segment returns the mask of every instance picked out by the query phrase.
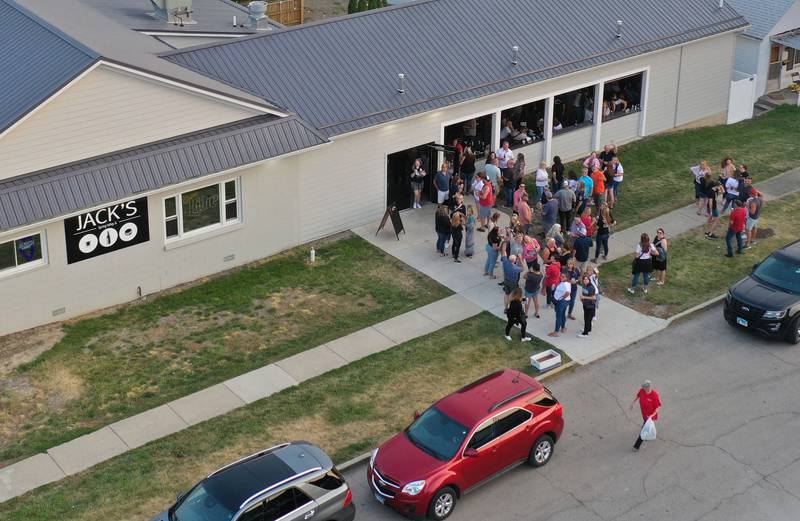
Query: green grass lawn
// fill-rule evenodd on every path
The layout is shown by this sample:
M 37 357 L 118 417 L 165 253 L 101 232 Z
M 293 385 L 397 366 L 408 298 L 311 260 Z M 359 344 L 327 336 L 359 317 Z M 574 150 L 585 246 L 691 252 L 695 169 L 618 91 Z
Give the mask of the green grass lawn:
M 485 312 L 476 317 L 361 360 L 252 404 L 129 452 L 77 475 L 44 487 L 0 505 L 0 518 L 18 521 L 50 520 L 69 521 L 143 520 L 169 505 L 179 491 L 186 489 L 219 466 L 270 445 L 287 440 L 306 439 L 323 447 L 336 462 L 341 462 L 370 449 L 411 422 L 414 410 L 422 410 L 435 400 L 484 375 L 503 367 L 519 368 L 531 374 L 528 356 L 552 346 L 536 339 L 532 343 L 508 342 L 503 338 L 503 321 Z
M 318 247 L 317 263 L 308 265 L 306 248 L 300 248 L 180 291 L 168 293 L 142 303 L 127 305 L 109 313 L 65 323 L 63 338 L 33 362 L 19 367 L 0 382 L 0 464 L 41 451 L 105 425 L 326 342 L 449 295 L 449 290 L 356 237 L 350 237 Z
M 735 124 L 687 130 L 650 137 L 622 146 L 618 152 L 625 171 L 625 177 L 619 202 L 613 213 L 618 222 L 617 231 L 656 217 L 694 202 L 693 176 L 688 168 L 707 159 L 715 179 L 722 157 L 731 156 L 737 164 L 746 163 L 757 182 L 797 167 L 800 154 L 800 107 L 782 106 L 760 117 Z M 580 164 L 575 162 L 567 165 L 567 171 L 572 168 L 580 176 Z
M 601 279 L 606 296 L 644 313 L 664 318 L 671 316 L 725 292 L 729 286 L 749 273 L 754 265 L 776 249 L 798 238 L 798 226 L 800 222 L 800 194 L 794 194 L 776 201 L 765 203 L 758 227 L 770 237 L 757 239 L 758 244 L 741 255 L 726 259 L 724 236 L 727 226 L 727 218 L 721 219 L 716 232 L 721 238 L 713 241 L 704 238 L 703 229 L 699 228 L 670 239 L 667 272 L 667 283 L 660 288 L 651 282 L 649 294 L 645 295 L 640 290 L 633 296 L 625 290 L 630 285 L 632 256 L 626 256 L 601 266 Z

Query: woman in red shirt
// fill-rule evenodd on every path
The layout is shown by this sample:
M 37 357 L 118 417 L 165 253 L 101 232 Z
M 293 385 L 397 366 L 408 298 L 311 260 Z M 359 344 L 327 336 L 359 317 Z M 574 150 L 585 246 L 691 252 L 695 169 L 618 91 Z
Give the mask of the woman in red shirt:
M 586 228 L 586 236 L 592 237 L 594 233 L 594 224 L 596 223 L 596 219 L 592 217 L 591 212 L 592 214 L 591 207 L 587 206 L 584 210 L 580 217 L 581 221 Z M 599 211 L 600 206 L 597 210 Z
M 652 384 L 649 380 L 645 380 L 629 408 L 631 411 L 637 400 L 639 401 L 641 412 L 643 419 L 643 425 L 649 418 L 655 422 L 658 418 L 658 413 L 661 407 L 660 397 L 657 391 L 652 388 Z M 634 445 L 634 450 L 639 450 L 643 441 L 639 435 Z

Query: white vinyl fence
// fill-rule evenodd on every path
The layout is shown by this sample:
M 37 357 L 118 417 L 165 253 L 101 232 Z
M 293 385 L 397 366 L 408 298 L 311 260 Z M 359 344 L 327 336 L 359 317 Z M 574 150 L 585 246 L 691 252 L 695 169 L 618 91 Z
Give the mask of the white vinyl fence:
M 729 103 L 727 117 L 727 123 L 732 124 L 752 117 L 755 102 L 756 76 L 743 73 L 738 71 L 734 71 L 734 76 L 730 86 L 730 90 Z

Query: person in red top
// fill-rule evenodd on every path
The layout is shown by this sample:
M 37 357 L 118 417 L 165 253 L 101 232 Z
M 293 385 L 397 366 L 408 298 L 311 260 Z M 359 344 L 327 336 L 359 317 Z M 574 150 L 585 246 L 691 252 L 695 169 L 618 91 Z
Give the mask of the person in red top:
M 551 257 L 546 266 L 543 290 L 546 295 L 546 302 L 548 307 L 554 304 L 553 293 L 557 284 L 560 283 L 561 265 L 557 258 Z
M 649 418 L 655 422 L 658 418 L 658 413 L 661 407 L 660 397 L 657 391 L 652 388 L 652 384 L 649 380 L 645 380 L 629 408 L 632 410 L 637 400 L 639 401 L 641 412 L 643 419 L 643 425 Z M 639 435 L 634 445 L 634 450 L 639 450 L 643 441 Z
M 597 220 L 591 216 L 591 209 L 588 205 L 584 210 L 580 217 L 581 221 L 586 228 L 586 236 L 591 237 L 594 235 L 594 226 Z M 600 206 L 597 206 L 598 212 L 600 211 Z
M 591 178 L 593 182 L 592 193 L 592 197 L 595 205 L 598 209 L 604 201 L 605 203 L 605 194 L 606 190 L 605 183 L 605 175 L 600 169 L 596 169 L 591 173 Z
M 729 227 L 726 236 L 726 246 L 727 250 L 726 257 L 733 257 L 732 241 L 735 236 L 737 245 L 737 254 L 743 253 L 743 246 L 742 233 L 744 233 L 747 213 L 740 200 L 735 200 L 733 204 L 734 208 L 729 217 Z

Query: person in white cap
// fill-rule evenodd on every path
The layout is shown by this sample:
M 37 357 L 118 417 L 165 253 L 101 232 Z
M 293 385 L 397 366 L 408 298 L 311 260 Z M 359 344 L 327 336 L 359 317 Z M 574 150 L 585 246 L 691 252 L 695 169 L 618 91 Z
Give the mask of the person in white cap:
M 662 405 L 658 392 L 652 388 L 652 384 L 649 380 L 645 380 L 642 385 L 636 396 L 630 405 L 629 409 L 632 410 L 637 400 L 639 401 L 641 412 L 643 419 L 643 425 L 649 418 L 655 422 L 658 418 L 659 411 Z M 638 451 L 643 441 L 640 435 L 638 436 L 633 448 Z

